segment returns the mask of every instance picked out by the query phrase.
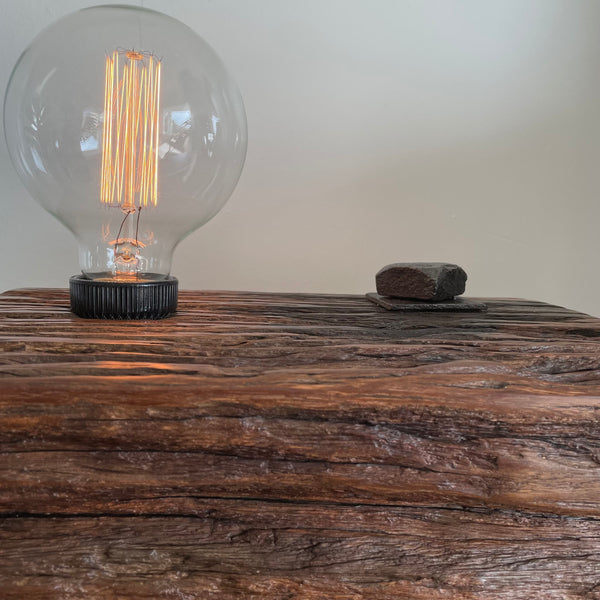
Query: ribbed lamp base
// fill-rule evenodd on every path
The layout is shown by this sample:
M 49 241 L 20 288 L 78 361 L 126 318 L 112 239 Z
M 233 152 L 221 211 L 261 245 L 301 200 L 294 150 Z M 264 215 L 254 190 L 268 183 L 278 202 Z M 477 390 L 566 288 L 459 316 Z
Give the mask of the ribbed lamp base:
M 166 317 L 175 312 L 177 306 L 178 286 L 178 280 L 171 276 L 162 280 L 138 282 L 125 282 L 103 281 L 88 279 L 81 275 L 77 275 L 70 278 L 70 291 L 71 309 L 74 314 L 83 318 L 100 319 L 160 319 Z

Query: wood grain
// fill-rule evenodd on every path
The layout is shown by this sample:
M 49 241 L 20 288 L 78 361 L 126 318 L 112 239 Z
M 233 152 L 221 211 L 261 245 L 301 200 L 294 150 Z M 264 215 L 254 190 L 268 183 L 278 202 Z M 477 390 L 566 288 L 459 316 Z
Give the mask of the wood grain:
M 600 600 L 600 320 L 558 307 L 519 300 L 486 299 L 488 313 L 392 314 L 357 296 L 182 291 L 177 316 L 160 322 L 85 321 L 70 314 L 64 290 L 17 290 L 0 295 L 0 589 L 6 598 L 110 598 L 505 599 Z

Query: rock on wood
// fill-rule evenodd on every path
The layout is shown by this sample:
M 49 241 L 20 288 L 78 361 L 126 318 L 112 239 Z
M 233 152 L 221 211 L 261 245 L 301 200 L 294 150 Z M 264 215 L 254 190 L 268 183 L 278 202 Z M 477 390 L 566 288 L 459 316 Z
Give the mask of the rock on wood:
M 395 263 L 383 267 L 376 275 L 376 285 L 377 293 L 383 296 L 420 300 L 439 301 L 450 300 L 464 292 L 467 278 L 466 272 L 457 265 L 445 263 Z

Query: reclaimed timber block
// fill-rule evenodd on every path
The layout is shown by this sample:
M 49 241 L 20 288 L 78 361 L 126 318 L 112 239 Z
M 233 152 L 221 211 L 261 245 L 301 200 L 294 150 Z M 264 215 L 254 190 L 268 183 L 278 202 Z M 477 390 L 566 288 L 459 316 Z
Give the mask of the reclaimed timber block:
M 67 291 L 29 289 L 0 295 L 0 599 L 110 598 L 503 600 L 507 599 L 600 600 L 600 319 L 542 303 L 486 298 L 487 313 L 397 313 L 385 311 L 359 296 L 217 292 L 181 292 L 178 314 L 164 321 L 134 322 L 88 321 L 71 315 Z

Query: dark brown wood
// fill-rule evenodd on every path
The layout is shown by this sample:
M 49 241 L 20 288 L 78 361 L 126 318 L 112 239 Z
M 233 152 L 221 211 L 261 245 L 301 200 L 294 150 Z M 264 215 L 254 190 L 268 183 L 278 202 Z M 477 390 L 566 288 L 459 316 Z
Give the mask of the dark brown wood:
M 537 302 L 486 299 L 488 313 L 400 314 L 382 310 L 363 297 L 219 292 L 182 292 L 177 316 L 160 322 L 86 321 L 69 314 L 66 290 L 17 290 L 0 295 L 0 598 L 187 598 L 483 600 L 502 599 L 600 600 L 600 319 Z

